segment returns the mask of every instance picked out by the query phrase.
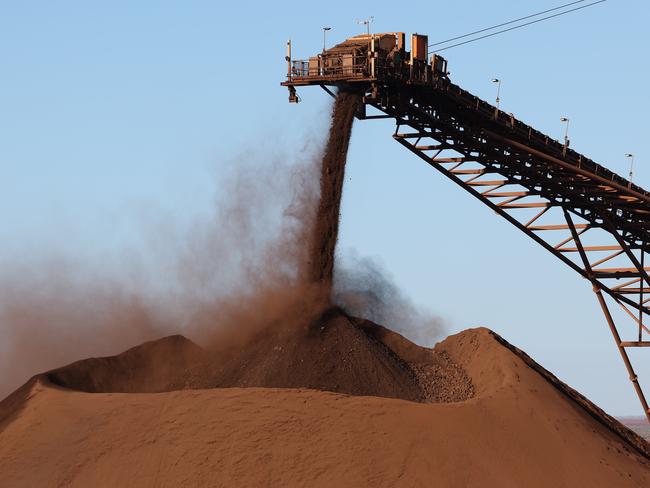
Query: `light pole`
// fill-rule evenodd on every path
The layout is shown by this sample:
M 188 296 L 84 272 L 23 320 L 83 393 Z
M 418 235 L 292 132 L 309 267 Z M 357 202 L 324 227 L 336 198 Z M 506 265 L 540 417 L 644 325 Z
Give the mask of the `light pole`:
M 367 29 L 367 34 L 369 38 L 370 36 L 370 22 L 371 24 L 374 20 L 374 16 L 372 16 L 367 19 L 363 20 L 357 20 L 356 23 L 361 25 L 366 25 Z
M 630 159 L 630 166 L 629 175 L 628 188 L 631 188 L 633 176 L 634 154 L 630 153 L 626 153 L 625 157 Z M 643 314 L 641 308 L 639 311 L 639 316 L 638 320 L 639 326 L 638 339 L 640 343 L 642 341 L 643 321 Z M 645 253 L 642 246 L 640 250 L 640 258 L 641 268 L 644 269 L 644 261 Z M 643 303 L 643 287 L 641 287 L 640 300 Z M 643 286 L 643 281 L 641 281 L 641 285 Z M 645 242 L 643 244 L 645 247 Z
M 627 187 L 631 187 L 633 176 L 634 154 L 630 153 L 626 153 L 625 156 L 630 159 L 629 182 Z
M 569 127 L 570 119 L 566 117 L 562 117 L 561 116 L 560 121 L 566 124 L 565 128 L 564 141 L 563 151 L 563 155 L 566 156 L 567 149 L 569 145 L 568 133 Z
M 493 78 L 491 82 L 497 84 L 496 108 L 495 111 L 495 120 L 498 116 L 500 103 L 500 96 L 501 80 L 497 78 Z
M 331 30 L 331 27 L 322 27 L 323 33 L 323 52 L 325 52 L 326 48 L 326 35 L 327 31 Z
M 372 23 L 374 19 L 374 16 L 372 16 L 367 19 L 363 20 L 356 20 L 356 24 L 362 25 L 360 24 L 366 25 L 367 31 L 368 46 L 367 51 L 367 59 L 366 61 L 368 70 L 370 68 L 371 60 L 370 58 L 371 54 L 371 50 L 370 27 L 370 23 Z

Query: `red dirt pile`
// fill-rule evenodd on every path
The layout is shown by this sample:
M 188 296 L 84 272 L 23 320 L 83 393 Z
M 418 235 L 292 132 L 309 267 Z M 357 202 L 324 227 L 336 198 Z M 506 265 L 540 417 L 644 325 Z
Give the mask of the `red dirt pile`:
M 55 386 L 48 378 L 84 378 L 83 369 L 125 365 L 144 381 L 148 354 L 163 349 L 196 352 L 195 346 L 177 336 L 146 344 L 112 359 L 74 363 L 75 376 L 64 368 L 35 378 L 0 404 L 0 471 L 3 486 L 21 487 L 42 486 L 377 486 L 514 487 L 645 487 L 650 485 L 650 446 L 498 336 L 485 329 L 468 330 L 439 343 L 433 352 L 419 347 L 380 327 L 359 321 L 354 325 L 406 363 L 426 361 L 430 353 L 450 360 L 468 376 L 475 395 L 461 402 L 425 404 L 389 398 L 356 396 L 302 389 L 237 388 L 173 391 L 154 394 L 87 393 Z M 126 384 L 117 377 L 113 384 Z M 329 321 L 344 320 L 339 315 Z
M 42 375 L 50 382 L 62 387 L 90 393 L 110 392 L 141 393 L 167 391 L 170 378 L 174 378 L 192 366 L 206 360 L 207 355 L 202 348 L 180 335 L 174 335 L 134 347 L 116 356 L 81 360 L 64 367 L 58 368 Z
M 61 387 L 92 393 L 123 392 L 127 393 L 232 387 L 307 388 L 350 394 L 398 398 L 413 401 L 460 401 L 470 398 L 474 392 L 471 382 L 460 368 L 444 354 L 412 344 L 401 336 L 371 322 L 347 316 L 342 310 L 334 307 L 327 310 L 310 323 L 305 324 L 295 321 L 272 325 L 259 332 L 247 342 L 227 349 L 219 353 L 206 351 L 181 336 L 173 336 L 136 347 L 114 357 L 88 359 L 45 373 L 41 378 Z

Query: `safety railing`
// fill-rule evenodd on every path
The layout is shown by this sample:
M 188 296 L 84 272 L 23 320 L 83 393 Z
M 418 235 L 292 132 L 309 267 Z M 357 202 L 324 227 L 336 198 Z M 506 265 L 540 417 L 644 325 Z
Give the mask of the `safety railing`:
M 649 192 L 631 182 L 572 149 L 564 146 L 562 142 L 555 140 L 517 119 L 512 115 L 496 109 L 497 108 L 456 85 L 448 83 L 446 91 L 452 95 L 465 100 L 467 106 L 474 107 L 485 115 L 507 125 L 522 137 L 547 150 L 551 147 L 556 156 L 584 169 L 591 171 L 598 175 L 644 195 L 650 196 Z
M 339 58 L 333 56 L 331 57 L 319 57 L 317 62 L 306 60 L 293 60 L 291 63 L 290 78 L 291 80 L 311 78 L 361 78 L 369 76 L 368 66 L 366 62 L 356 63 L 346 65 L 338 64 Z

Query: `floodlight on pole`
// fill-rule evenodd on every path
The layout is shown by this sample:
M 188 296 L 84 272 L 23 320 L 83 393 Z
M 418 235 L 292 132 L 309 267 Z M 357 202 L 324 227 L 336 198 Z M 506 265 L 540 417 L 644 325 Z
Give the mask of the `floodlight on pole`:
M 497 78 L 493 78 L 491 82 L 497 84 L 496 108 L 495 113 L 495 118 L 499 117 L 498 116 L 500 104 L 500 96 L 501 80 Z
M 331 30 L 331 27 L 322 27 L 323 33 L 323 53 L 326 49 L 326 35 L 327 31 Z
M 369 17 L 369 18 L 362 20 L 357 19 L 356 22 L 357 24 L 362 25 L 366 25 L 368 38 L 370 35 L 370 25 L 374 20 L 374 16 Z
M 370 25 L 374 20 L 374 16 L 372 16 L 364 20 L 360 20 L 358 19 L 357 18 L 356 23 L 360 25 L 366 25 L 367 30 L 368 46 L 368 56 L 372 55 L 371 54 L 371 50 L 370 29 Z
M 626 153 L 625 156 L 630 159 L 629 181 L 629 185 L 627 186 L 631 186 L 631 185 L 633 177 L 634 154 L 630 153 Z
M 566 117 L 562 117 L 561 116 L 560 121 L 566 124 L 565 128 L 564 141 L 563 154 L 566 155 L 566 152 L 569 145 L 568 133 L 569 127 L 570 119 Z

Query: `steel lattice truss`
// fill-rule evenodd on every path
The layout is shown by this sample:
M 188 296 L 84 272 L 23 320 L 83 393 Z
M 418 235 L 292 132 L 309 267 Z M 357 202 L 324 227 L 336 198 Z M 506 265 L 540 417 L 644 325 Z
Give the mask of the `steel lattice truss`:
M 364 99 L 367 104 L 384 114 L 362 118 L 394 118 L 397 122 L 394 139 L 507 220 L 582 276 L 590 281 L 646 415 L 650 421 L 650 410 L 625 348 L 650 346 L 650 341 L 644 341 L 644 332 L 650 333 L 643 316 L 650 314 L 650 268 L 643 265 L 650 240 L 650 197 L 645 191 L 486 103 L 449 82 L 436 88 L 411 86 L 407 89 L 394 90 L 387 86 Z M 633 322 L 633 340 L 622 340 L 609 308 L 613 304 L 621 308 Z
M 646 266 L 646 253 L 650 252 L 650 193 L 538 131 L 450 82 L 444 69 L 439 71 L 435 58 L 431 65 L 414 62 L 408 65 L 393 63 L 380 51 L 373 50 L 370 58 L 378 61 L 354 72 L 355 76 L 327 68 L 320 58 L 310 58 L 310 62 L 319 59 L 318 69 L 297 73 L 288 53 L 288 79 L 281 84 L 289 88 L 290 101 L 299 101 L 295 87 L 319 85 L 333 96 L 330 86 L 362 93 L 364 103 L 357 116 L 362 119 L 395 119 L 397 125 L 393 138 L 500 215 L 591 283 L 646 416 L 650 422 L 650 410 L 627 352 L 628 348 L 650 346 L 644 335 L 649 333 L 646 316 L 650 314 L 650 267 Z M 623 340 L 609 307 L 620 308 L 629 319 Z M 377 111 L 380 115 L 365 115 L 367 106 Z

